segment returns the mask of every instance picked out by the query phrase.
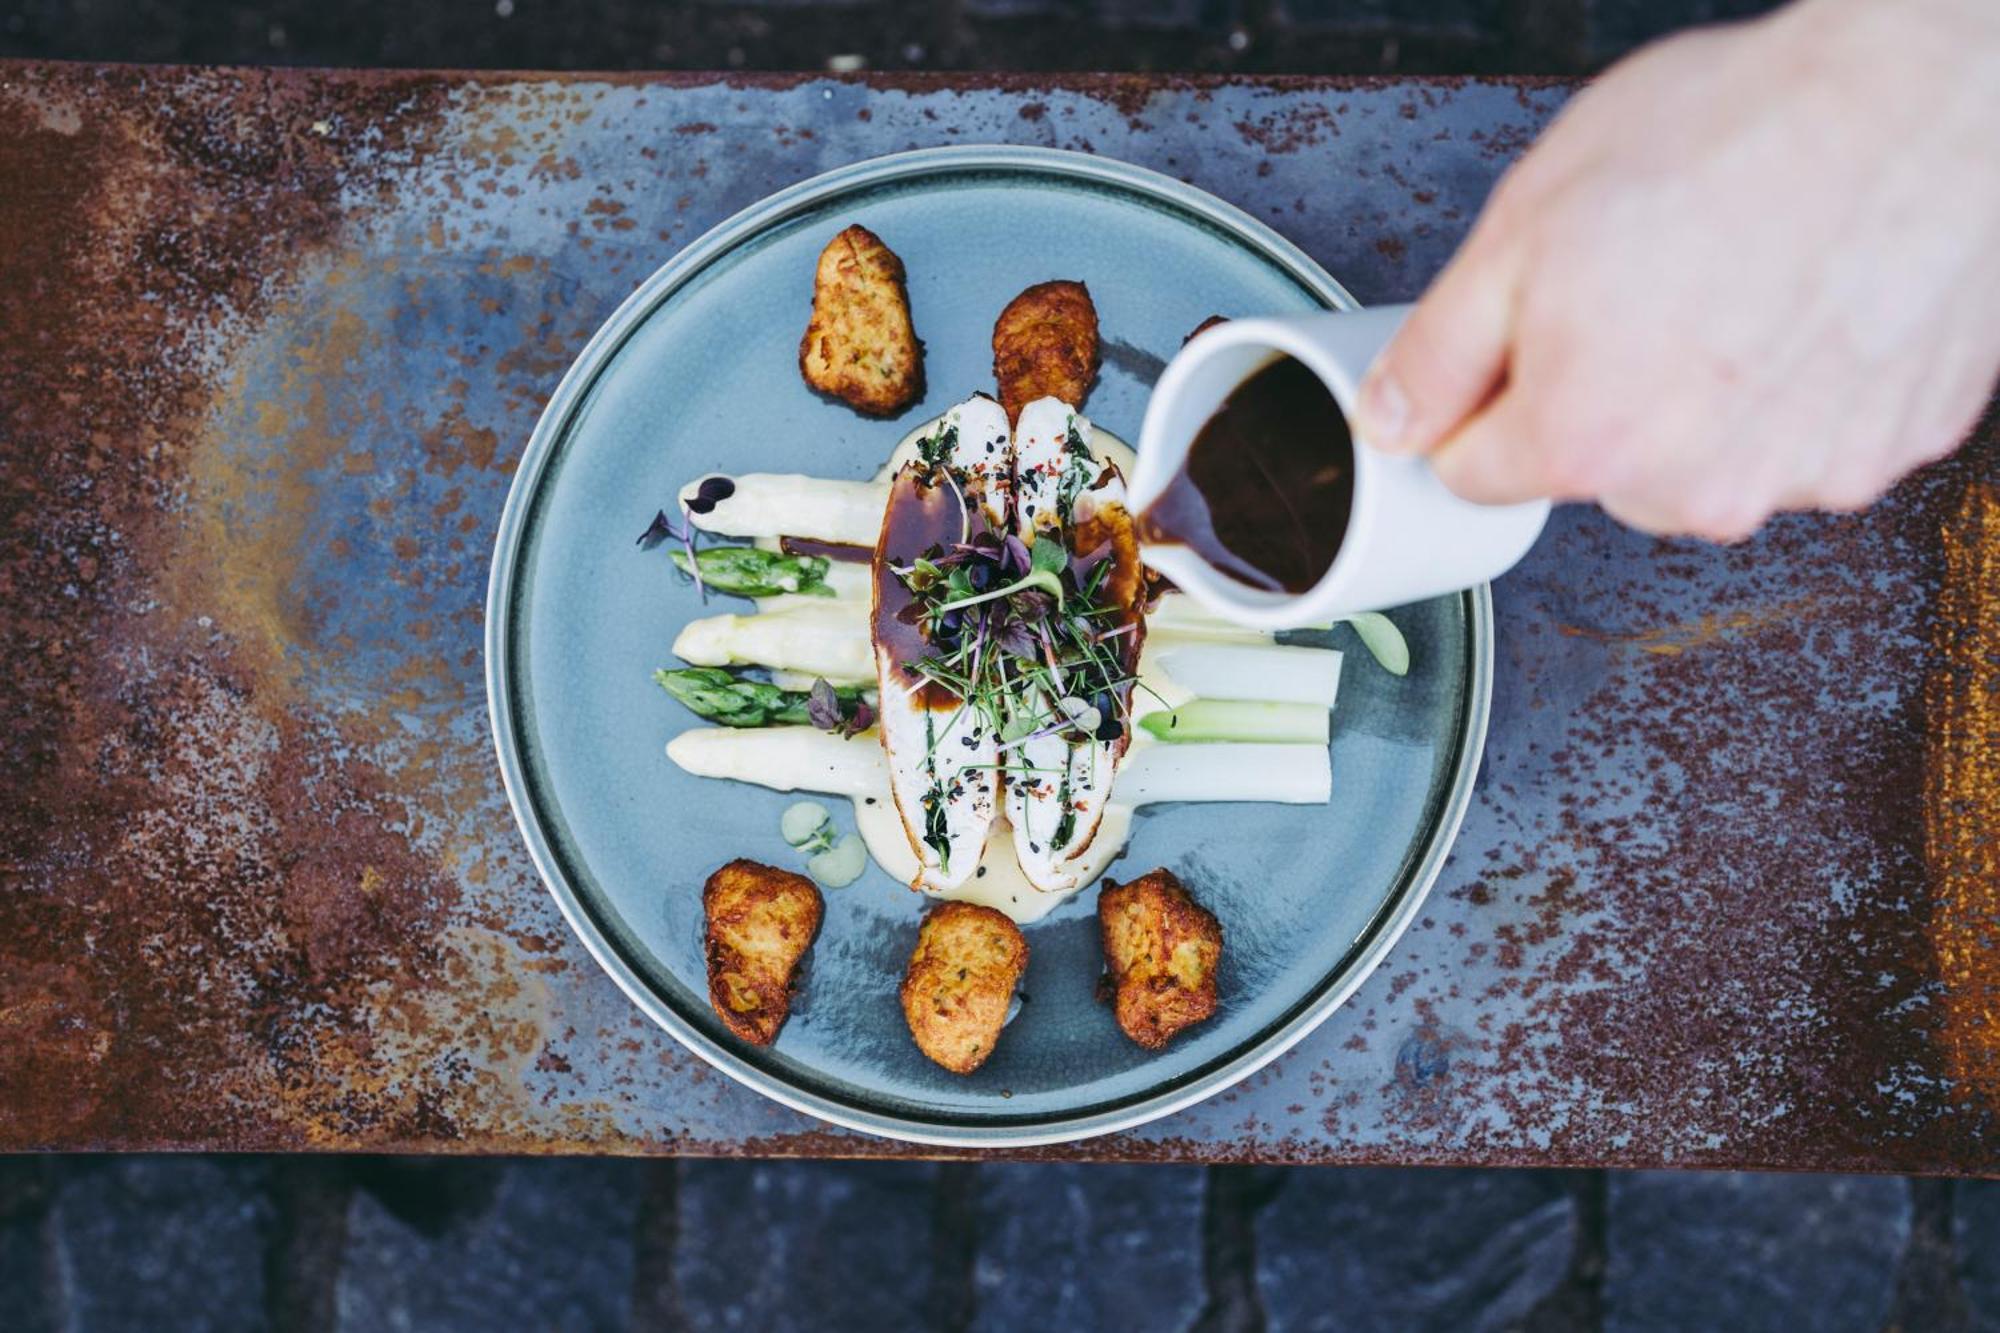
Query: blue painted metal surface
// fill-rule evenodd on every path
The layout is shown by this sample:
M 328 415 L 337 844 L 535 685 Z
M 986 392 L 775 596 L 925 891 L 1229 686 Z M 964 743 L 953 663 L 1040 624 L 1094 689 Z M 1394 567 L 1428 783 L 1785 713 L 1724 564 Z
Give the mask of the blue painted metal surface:
M 709 1073 L 640 1017 L 568 936 L 515 838 L 484 730 L 478 650 L 486 555 L 509 473 L 550 387 L 603 316 L 676 247 L 766 192 L 848 160 L 922 145 L 1007 140 L 1111 154 L 1188 179 L 1280 227 L 1366 302 L 1412 297 L 1460 239 L 1498 173 L 1561 106 L 1561 88 L 1484 83 L 572 80 L 310 73 L 238 74 L 0 66 L 0 356 L 0 464 L 16 539 L 0 567 L 15 734 L 4 751 L 6 891 L 0 906 L 0 1146 L 336 1147 L 452 1151 L 881 1153 L 897 1146 L 821 1128 Z M 1740 1165 L 1991 1172 L 1992 1019 L 1990 833 L 1964 819 L 1963 775 L 1994 763 L 1988 692 L 1997 514 L 1992 434 L 1863 517 L 1787 519 L 1738 549 L 1652 541 L 1573 508 L 1497 594 L 1501 641 L 1494 719 L 1475 809 L 1423 918 L 1353 1001 L 1295 1051 L 1228 1094 L 1131 1135 L 1054 1151 L 1090 1157 Z

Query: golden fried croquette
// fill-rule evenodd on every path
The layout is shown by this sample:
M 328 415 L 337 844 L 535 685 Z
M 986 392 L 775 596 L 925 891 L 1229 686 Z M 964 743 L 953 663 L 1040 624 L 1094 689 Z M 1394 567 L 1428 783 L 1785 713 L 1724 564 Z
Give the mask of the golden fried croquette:
M 922 396 L 924 389 L 922 345 L 912 326 L 904 267 L 899 257 L 865 226 L 849 225 L 826 245 L 817 264 L 811 317 L 800 346 L 800 368 L 809 387 L 839 398 L 867 415 L 895 415 Z
M 929 1058 L 954 1074 L 970 1074 L 991 1055 L 1010 1007 L 1015 987 L 1028 962 L 1028 947 L 1017 925 L 994 908 L 949 900 L 932 909 L 924 920 L 899 994 L 907 1021 L 918 1048 Z
M 999 316 L 993 332 L 994 372 L 1000 399 L 1012 423 L 1025 405 L 1044 397 L 1054 397 L 1080 410 L 1096 375 L 1100 361 L 1097 311 L 1084 284 L 1072 281 L 1052 281 L 1031 286 L 1012 300 Z
M 823 916 L 823 900 L 820 891 L 808 877 L 740 858 L 720 868 L 707 880 L 702 897 L 706 923 L 705 946 L 711 1003 L 716 1013 L 737 1037 L 760 1046 L 775 1040 L 788 1015 L 795 969 L 811 946 Z
M 1222 946 L 1222 934 L 1218 919 L 1197 904 L 1170 871 L 1161 868 L 1122 886 L 1106 881 L 1098 899 L 1102 945 L 1114 997 L 1116 1021 L 1128 1037 L 1143 1047 L 1158 1050 L 1184 1029 L 1213 1015 L 1217 1007 L 1216 973 Z

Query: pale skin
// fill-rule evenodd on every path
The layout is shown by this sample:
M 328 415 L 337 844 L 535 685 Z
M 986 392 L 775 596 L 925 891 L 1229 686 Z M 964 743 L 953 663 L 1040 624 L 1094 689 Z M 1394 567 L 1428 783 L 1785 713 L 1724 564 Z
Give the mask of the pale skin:
M 1475 500 L 1500 503 L 1543 496 L 1591 501 L 1643 531 L 1740 540 L 1782 509 L 1861 509 L 1911 469 L 1951 452 L 1975 424 L 2000 374 L 2000 0 L 1803 0 L 1764 20 L 1669 39 L 1614 68 L 1576 99 L 1500 183 L 1465 243 L 1364 382 L 1356 416 L 1364 439 L 1398 452 L 1427 454 L 1450 487 Z

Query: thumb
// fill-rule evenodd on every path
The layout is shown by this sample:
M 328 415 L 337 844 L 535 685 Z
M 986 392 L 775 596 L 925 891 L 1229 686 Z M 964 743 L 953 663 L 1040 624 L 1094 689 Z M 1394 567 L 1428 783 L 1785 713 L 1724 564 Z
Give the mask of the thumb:
M 1427 453 L 1435 448 L 1493 396 L 1506 378 L 1520 266 L 1519 247 L 1489 212 L 1431 287 L 1364 377 L 1357 402 L 1357 433 L 1375 447 L 1391 453 Z

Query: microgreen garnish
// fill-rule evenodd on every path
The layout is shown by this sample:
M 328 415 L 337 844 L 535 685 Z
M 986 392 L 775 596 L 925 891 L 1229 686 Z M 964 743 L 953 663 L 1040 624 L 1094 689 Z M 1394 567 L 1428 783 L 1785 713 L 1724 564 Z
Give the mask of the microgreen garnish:
M 1068 566 L 1068 557 L 1060 541 L 1048 536 L 1038 536 L 1031 553 L 1029 571 L 1014 582 L 1000 587 L 959 597 L 935 608 L 940 613 L 948 613 L 1031 590 L 1040 590 L 1053 597 L 1057 608 L 1063 605 L 1064 591 L 1059 574 Z
M 642 551 L 650 551 L 670 540 L 676 542 L 680 549 L 675 555 L 675 563 L 682 573 L 690 577 L 705 602 L 707 591 L 698 557 L 697 538 L 698 531 L 691 522 L 690 502 L 682 502 L 681 507 L 682 524 L 677 527 L 668 517 L 664 510 L 660 510 L 636 543 Z M 733 483 L 720 478 L 732 493 Z M 714 507 L 712 500 L 700 513 Z
M 637 540 L 636 544 L 643 551 L 651 551 L 668 540 L 681 541 L 681 535 L 663 509 L 656 513 L 648 527 Z
M 1066 463 L 1057 488 L 1058 517 L 1067 525 L 1071 520 L 1076 499 L 1099 474 L 1094 458 L 1080 432 L 1072 421 L 1066 441 Z
M 845 698 L 823 677 L 814 681 L 808 696 L 806 708 L 808 720 L 817 729 L 835 733 L 845 738 L 850 738 L 864 731 L 873 724 L 874 716 L 869 704 L 857 694 Z
M 918 456 L 928 466 L 936 467 L 949 463 L 955 452 L 958 440 L 958 429 L 956 423 L 943 425 L 934 435 L 922 438 L 917 443 Z
M 1023 746 L 1050 736 L 1073 744 L 1116 741 L 1126 733 L 1138 626 L 1133 608 L 1112 603 L 1103 592 L 1111 563 L 1109 542 L 1076 556 L 1054 532 L 1037 534 L 1030 543 L 1013 534 L 989 527 L 963 541 L 938 543 L 895 572 L 913 597 L 898 617 L 921 629 L 933 652 L 905 665 L 913 676 L 955 694 L 992 731 L 1007 767 L 1027 770 Z

